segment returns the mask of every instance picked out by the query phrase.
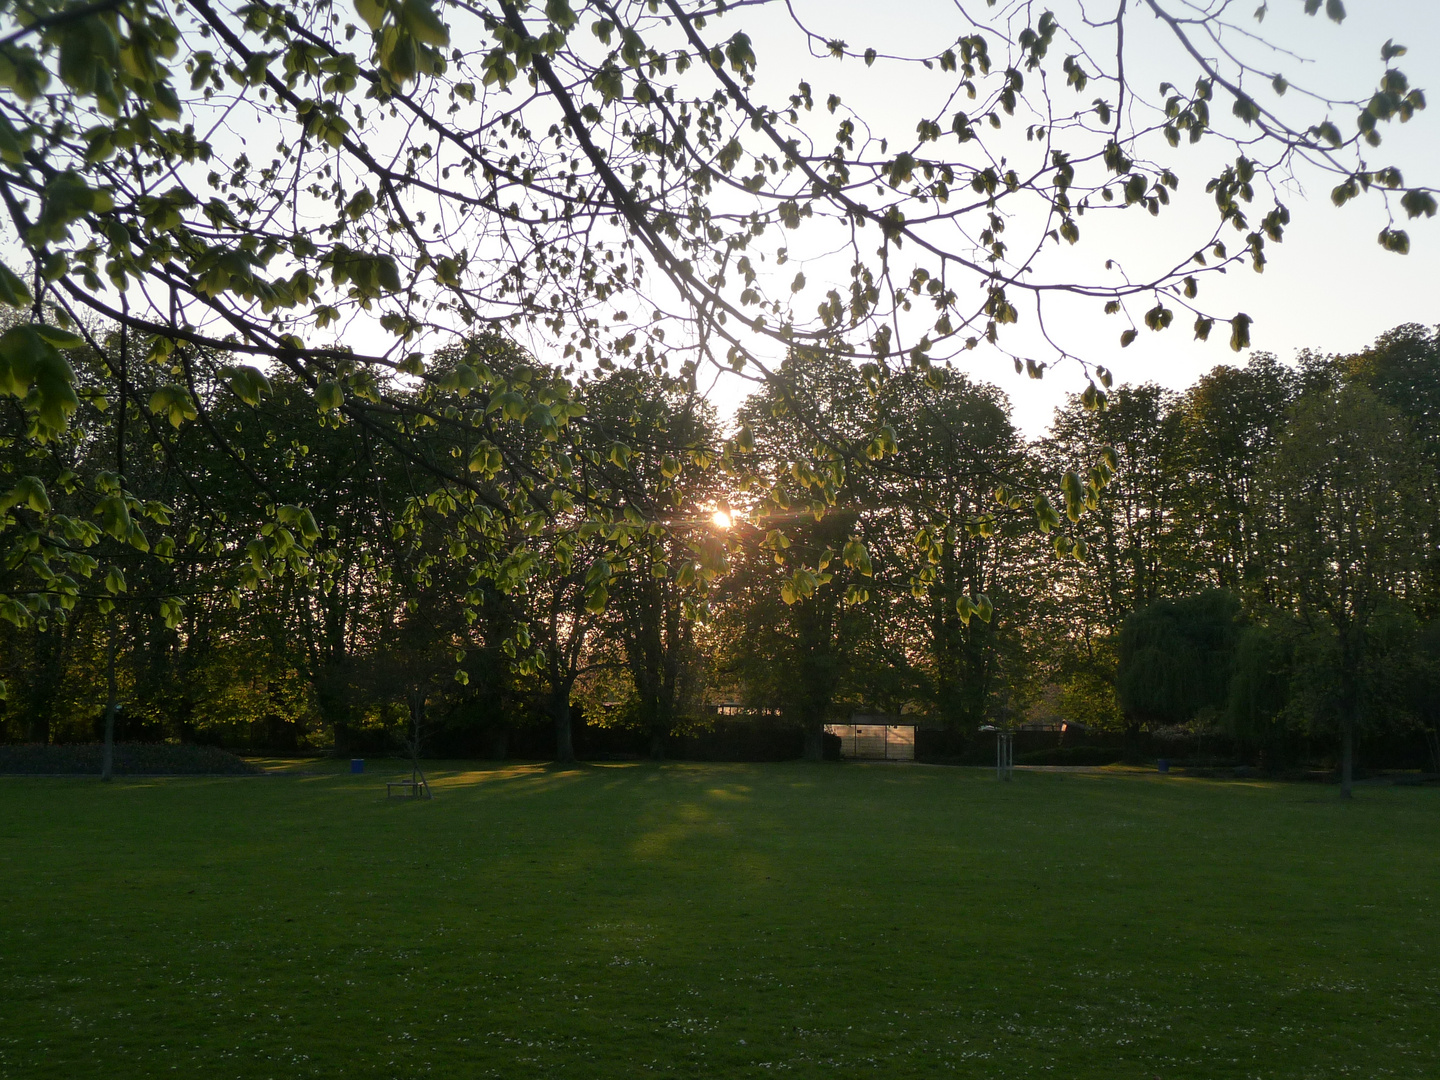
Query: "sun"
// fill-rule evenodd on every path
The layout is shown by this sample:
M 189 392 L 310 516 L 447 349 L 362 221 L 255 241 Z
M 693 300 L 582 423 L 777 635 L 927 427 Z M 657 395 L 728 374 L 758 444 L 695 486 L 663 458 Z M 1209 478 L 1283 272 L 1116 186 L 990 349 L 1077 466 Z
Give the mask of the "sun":
M 711 520 L 714 525 L 721 529 L 726 529 L 730 528 L 733 522 L 732 516 L 724 510 L 717 509 L 711 516 Z

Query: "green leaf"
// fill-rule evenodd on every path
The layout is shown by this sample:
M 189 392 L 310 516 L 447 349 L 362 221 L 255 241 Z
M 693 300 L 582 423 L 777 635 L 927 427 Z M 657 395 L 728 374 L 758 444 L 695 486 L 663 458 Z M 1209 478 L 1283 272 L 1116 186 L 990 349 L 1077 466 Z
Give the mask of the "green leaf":
M 308 509 L 303 509 L 296 524 L 300 531 L 303 539 L 307 544 L 312 542 L 320 537 L 321 533 L 312 512 Z
M 1409 253 L 1410 247 L 1410 242 L 1408 234 L 1405 230 L 1386 228 L 1379 233 L 1378 241 L 1382 247 L 1391 252 L 1404 255 Z
M 523 420 L 528 411 L 524 398 L 518 393 L 512 390 L 508 390 L 494 396 L 489 403 L 486 410 L 487 413 L 500 412 L 504 420 L 508 421 Z
M 340 408 L 343 402 L 343 393 L 340 386 L 336 382 L 329 380 L 320 380 L 317 384 L 315 391 L 316 406 L 321 413 L 330 413 Z
M 33 304 L 33 296 L 25 283 L 6 266 L 0 261 L 0 303 L 15 308 L 27 308 Z
M 1249 316 L 1242 313 L 1237 315 L 1230 320 L 1231 331 L 1230 346 L 1233 351 L 1238 352 L 1250 346 L 1250 337 L 1249 328 L 1253 321 Z
M 79 401 L 74 389 L 75 373 L 48 337 L 67 343 L 73 336 L 52 327 L 35 324 L 26 324 L 13 327 L 0 338 L 0 392 L 22 398 L 26 409 L 36 414 L 41 427 L 40 434 L 42 440 L 65 429 L 69 417 L 78 409 Z
M 186 421 L 196 419 L 199 414 L 189 393 L 185 388 L 175 385 L 168 385 L 160 388 L 153 393 L 149 401 L 149 408 L 152 414 L 165 417 L 174 428 L 179 429 Z
M 43 324 L 34 324 L 33 329 L 38 336 L 53 346 L 58 349 L 72 349 L 83 348 L 86 344 L 83 338 L 72 332 L 54 326 Z
M 492 444 L 485 442 L 477 446 L 470 456 L 468 464 L 469 471 L 478 473 L 485 479 L 490 479 L 499 473 L 504 467 L 504 462 L 500 450 Z
M 859 539 L 851 539 L 845 543 L 842 554 L 843 560 L 846 566 L 865 576 L 873 576 L 872 564 L 865 545 Z
M 1417 189 L 1406 192 L 1401 200 L 1401 204 L 1411 219 L 1422 215 L 1428 218 L 1433 218 L 1437 212 L 1437 200 L 1430 192 Z
M 19 479 L 11 490 L 0 497 L 0 511 L 7 510 L 15 506 L 23 506 L 38 513 L 50 512 L 51 504 L 42 481 L 34 476 L 24 476 Z
M 41 346 L 48 347 L 48 343 L 40 342 L 29 326 L 16 326 L 7 331 L 0 339 L 0 393 L 24 399 L 34 382 L 37 355 Z
M 95 506 L 94 513 L 101 516 L 101 527 L 105 533 L 118 540 L 127 541 L 133 526 L 125 499 L 120 494 L 110 494 L 99 500 Z
M 372 31 L 379 31 L 384 21 L 384 0 L 355 0 L 355 8 L 360 17 Z
M 50 81 L 50 73 L 30 46 L 22 45 L 0 51 L 0 85 L 12 91 L 17 97 L 26 102 L 32 101 L 45 91 Z
M 263 395 L 272 393 L 272 387 L 267 377 L 254 366 L 244 365 L 233 369 L 229 382 L 232 391 L 246 403 L 253 406 L 258 405 Z
M 962 624 L 968 626 L 971 619 L 977 612 L 974 604 L 969 596 L 965 595 L 961 595 L 956 602 L 956 610 Z
M 448 28 L 436 13 L 429 0 L 403 0 L 400 13 L 400 19 L 416 40 L 435 47 L 443 47 L 449 44 L 450 38 Z
M 560 29 L 568 31 L 576 25 L 578 18 L 567 0 L 547 0 L 545 8 L 546 17 Z

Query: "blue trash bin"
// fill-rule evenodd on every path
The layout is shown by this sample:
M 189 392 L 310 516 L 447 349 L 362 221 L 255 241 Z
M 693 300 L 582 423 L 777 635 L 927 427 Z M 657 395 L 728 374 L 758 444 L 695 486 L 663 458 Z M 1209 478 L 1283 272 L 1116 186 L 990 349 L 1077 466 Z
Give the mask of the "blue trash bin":
M 1167 759 L 1157 759 L 1157 769 L 1159 773 L 1168 774 L 1170 767 L 1170 761 Z
M 359 758 L 351 759 L 350 766 L 350 772 L 353 774 L 362 774 L 364 771 L 364 759 Z

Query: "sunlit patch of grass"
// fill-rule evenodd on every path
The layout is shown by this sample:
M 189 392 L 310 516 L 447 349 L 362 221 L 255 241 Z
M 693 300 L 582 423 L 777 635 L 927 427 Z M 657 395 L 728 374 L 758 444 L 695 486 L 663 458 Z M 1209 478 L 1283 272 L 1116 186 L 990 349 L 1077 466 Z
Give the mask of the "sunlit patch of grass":
M 409 765 L 374 761 L 355 777 L 344 762 L 316 760 L 261 779 L 0 780 L 0 1077 L 440 1077 L 531 1076 L 560 1070 L 576 1076 L 1060 1076 L 1086 1078 L 1440 1076 L 1440 942 L 1433 928 L 1440 883 L 1440 789 L 1366 789 L 1348 806 L 1321 787 L 1193 780 L 1127 772 L 1021 773 L 1003 785 L 989 771 L 900 766 L 628 764 L 567 767 L 426 762 L 435 800 L 385 800 L 384 781 Z

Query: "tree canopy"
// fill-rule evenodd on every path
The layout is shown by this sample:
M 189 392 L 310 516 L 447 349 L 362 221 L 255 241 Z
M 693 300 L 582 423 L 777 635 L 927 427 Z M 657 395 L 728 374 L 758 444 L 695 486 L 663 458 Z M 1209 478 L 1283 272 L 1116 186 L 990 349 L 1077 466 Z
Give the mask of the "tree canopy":
M 443 556 L 504 592 L 519 588 L 543 561 L 586 557 L 586 603 L 603 605 L 607 570 L 645 555 L 687 589 L 719 559 L 699 538 L 680 559 L 664 553 L 667 520 L 628 498 L 634 446 L 588 414 L 569 376 L 630 367 L 699 395 L 709 368 L 735 371 L 771 386 L 794 432 L 783 463 L 756 464 L 752 432 L 692 433 L 660 467 L 665 480 L 716 467 L 745 478 L 757 513 L 836 505 L 839 476 L 895 456 L 898 440 L 883 416 L 858 429 L 824 413 L 789 378 L 798 358 L 828 356 L 852 365 L 867 394 L 901 372 L 939 392 L 947 360 L 986 344 L 1038 377 L 1056 360 L 1077 359 L 1089 376 L 1083 404 L 1101 406 L 1111 379 L 1100 358 L 1080 356 L 1045 312 L 1063 295 L 1120 318 L 1119 346 L 1184 319 L 1204 338 L 1218 322 L 1237 351 L 1249 344 L 1249 314 L 1207 309 L 1200 295 L 1205 276 L 1246 264 L 1259 271 L 1290 220 L 1278 179 L 1296 173 L 1333 179 L 1335 203 L 1378 194 L 1388 250 L 1409 250 L 1399 217 L 1434 216 L 1435 192 L 1373 162 L 1384 123 L 1409 120 L 1426 102 L 1396 63 L 1404 46 L 1383 44 L 1374 92 L 1356 101 L 1288 81 L 1251 27 L 1228 14 L 1145 0 L 1097 20 L 1081 5 L 990 4 L 956 12 L 929 55 L 895 56 L 833 37 L 787 6 L 796 33 L 833 66 L 833 84 L 777 87 L 748 3 L 699 0 L 307 3 L 9 0 L 0 7 L 0 194 L 12 239 L 0 269 L 0 299 L 17 310 L 0 339 L 0 388 L 17 408 L 11 434 L 32 466 L 12 469 L 3 522 L 13 580 L 2 613 L 16 622 L 54 618 L 91 593 L 104 605 L 123 593 L 126 551 L 149 551 L 172 567 L 201 552 L 232 557 L 239 589 L 289 571 L 333 592 L 342 563 L 313 506 L 285 498 L 286 471 L 305 468 L 325 430 L 361 429 L 361 474 L 389 535 L 363 541 L 420 585 Z M 1092 244 L 1101 256 L 1123 215 L 1164 215 L 1183 179 L 1213 196 L 1213 216 L 1183 223 L 1184 242 L 1152 273 L 1079 276 L 1058 250 Z M 135 427 L 176 487 L 199 491 L 185 439 L 214 446 L 267 512 L 249 535 L 229 535 L 221 492 L 198 501 L 182 533 L 166 500 L 136 496 Z M 1108 452 L 1064 472 L 1059 511 L 1039 484 L 1002 489 L 1006 510 L 1029 509 L 1065 552 L 1085 554 L 1070 526 L 1095 507 L 1116 463 Z M 914 88 L 914 114 L 893 131 L 870 123 L 842 93 L 855 66 L 888 68 Z M 1126 74 L 1136 49 L 1172 50 L 1188 67 L 1153 93 Z M 1008 345 L 1021 321 L 1040 328 L 1043 354 Z M 301 401 L 319 423 L 300 432 L 285 417 Z M 1180 143 L 1224 147 L 1185 167 Z M 173 627 L 185 597 L 155 593 Z M 80 454 L 108 464 L 82 475 L 64 463 Z M 963 616 L 982 606 L 967 593 L 955 602 Z M 1343 3 L 1326 0 L 1324 16 L 1341 22 Z

